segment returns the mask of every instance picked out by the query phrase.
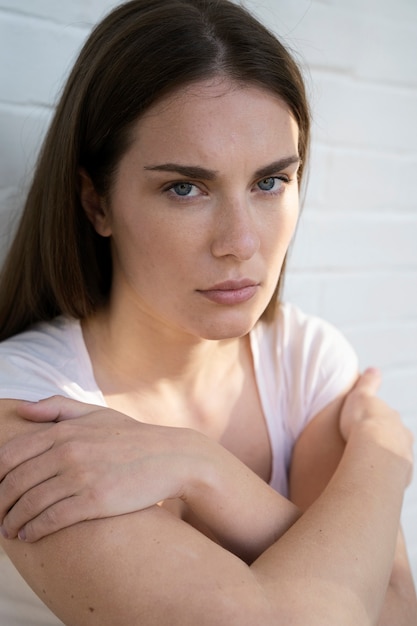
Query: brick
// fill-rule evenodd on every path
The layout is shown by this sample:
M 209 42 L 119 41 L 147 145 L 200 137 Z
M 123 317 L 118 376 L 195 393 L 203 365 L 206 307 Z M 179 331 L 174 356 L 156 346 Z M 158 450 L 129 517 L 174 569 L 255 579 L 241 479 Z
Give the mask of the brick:
M 309 66 L 325 67 L 347 71 L 353 68 L 357 56 L 356 48 L 352 49 L 352 40 L 357 41 L 361 25 L 360 16 L 348 10 L 335 10 L 330 6 L 307 0 L 300 0 L 296 2 L 289 0 L 277 2 L 270 0 L 262 3 L 254 2 L 245 3 L 254 9 L 257 15 L 268 25 L 272 25 L 276 33 L 303 59 L 308 59 Z
M 304 269 L 310 271 L 314 269 L 349 270 L 353 268 L 375 269 L 386 268 L 417 268 L 416 244 L 417 240 L 417 215 L 412 213 L 398 216 L 341 213 L 336 215 L 328 213 L 310 212 L 306 210 L 301 220 L 295 239 L 291 259 L 291 267 L 297 270 Z
M 396 22 L 407 24 L 416 19 L 416 14 L 417 8 L 414 0 L 349 0 L 349 10 L 359 15 L 364 19 L 368 18 L 389 20 L 394 23 Z M 347 7 L 345 0 L 330 0 L 331 4 L 334 8 L 343 10 Z M 322 0 L 314 0 L 319 2 Z
M 267 0 L 258 7 L 256 2 L 248 5 L 254 6 L 260 18 L 269 24 L 272 16 L 276 32 L 308 61 L 309 66 L 350 73 L 361 78 L 399 83 L 417 83 L 417 57 L 415 53 L 415 45 L 417 30 L 415 23 L 416 11 L 411 5 L 411 0 L 406 0 L 395 4 L 391 2 L 379 3 L 374 11 L 368 10 L 374 0 L 357 0 L 357 6 L 352 9 L 352 2 L 346 8 L 346 3 L 339 0 L 330 3 L 314 1 L 301 0 L 297 2 Z M 398 58 L 402 59 L 402 63 L 398 64 Z
M 14 13 L 37 17 L 43 19 L 88 29 L 108 12 L 116 6 L 122 3 L 115 0 L 72 0 L 69 2 L 58 2 L 55 0 L 26 0 L 0 0 L 0 10 L 5 9 Z
M 322 304 L 325 315 L 333 319 L 337 319 L 346 324 L 354 322 L 359 323 L 369 322 L 374 323 L 392 321 L 409 321 L 417 318 L 417 291 L 415 287 L 417 283 L 417 271 L 403 272 L 378 273 L 374 272 L 367 274 L 363 272 L 353 277 L 335 276 L 327 282 L 323 290 Z
M 381 388 L 379 395 L 387 402 L 402 414 L 412 413 L 417 405 L 417 367 L 409 370 L 383 370 L 383 376 Z M 413 431 L 417 432 L 416 424 Z
M 10 9 L 10 11 L 38 17 L 53 21 L 61 22 L 66 24 L 71 23 L 84 22 L 91 17 L 90 2 L 86 2 L 82 0 L 71 0 L 71 2 L 56 2 L 56 0 L 0 0 L 0 8 Z
M 417 36 L 417 27 L 415 18 L 408 23 L 391 19 L 378 19 L 373 15 L 362 21 L 365 36 L 361 42 L 361 53 L 354 71 L 356 76 L 369 79 L 373 81 L 390 82 L 394 84 L 404 84 L 408 86 L 417 86 L 417 56 L 415 52 Z M 400 64 L 397 60 L 402 59 Z
M 360 271 L 356 273 L 348 272 L 321 273 L 317 272 L 288 272 L 284 294 L 285 298 L 298 304 L 307 311 L 321 316 L 339 326 L 348 327 L 365 324 L 413 322 L 417 320 L 417 270 L 405 271 L 397 272 L 392 271 L 370 272 Z
M 384 152 L 371 152 L 322 147 L 321 151 L 315 148 L 319 156 L 316 160 L 312 159 L 310 180 L 313 185 L 313 194 L 308 190 L 308 204 L 331 211 L 346 211 L 347 216 L 352 210 L 363 212 L 374 211 L 389 211 L 397 215 L 399 211 L 415 212 L 417 192 L 417 155 L 405 156 Z
M 49 104 L 56 99 L 56 95 L 61 87 L 65 77 L 85 36 L 84 32 L 76 29 L 58 26 L 54 23 L 34 21 L 30 18 L 21 17 L 17 19 L 9 14 L 0 14 L 0 55 L 5 61 L 0 66 L 0 102 Z
M 382 368 L 404 369 L 413 367 L 416 362 L 417 346 L 417 322 L 400 323 L 393 320 L 389 323 L 371 323 L 345 328 L 345 335 L 357 351 L 360 363 L 363 368 L 372 365 Z
M 88 6 L 89 11 L 88 15 L 90 20 L 94 23 L 100 20 L 110 11 L 121 3 L 114 0 L 90 0 L 89 7 Z
M 11 107 L 0 104 L 0 144 L 8 149 L 0 151 L 0 188 L 19 187 L 30 174 L 41 144 L 42 139 L 50 118 L 50 111 L 46 109 L 38 109 L 34 107 Z
M 323 146 L 318 142 L 313 142 L 311 146 L 306 176 L 306 187 L 305 200 L 303 206 L 303 210 L 308 211 L 311 207 L 318 208 L 325 206 L 326 200 L 325 194 L 329 175 L 329 167 L 328 163 L 330 150 L 325 146 Z
M 314 111 L 316 140 L 329 145 L 352 147 L 365 150 L 392 151 L 396 153 L 415 155 L 415 148 L 417 140 L 417 125 L 415 121 L 415 112 L 417 108 L 417 90 L 396 88 L 385 85 L 361 82 L 345 76 L 331 76 L 318 71 L 312 72 L 316 87 L 316 99 Z

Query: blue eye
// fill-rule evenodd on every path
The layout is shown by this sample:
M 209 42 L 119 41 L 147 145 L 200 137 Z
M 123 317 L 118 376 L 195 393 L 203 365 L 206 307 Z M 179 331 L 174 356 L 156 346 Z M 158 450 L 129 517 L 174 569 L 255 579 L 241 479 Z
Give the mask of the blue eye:
M 173 184 L 171 188 L 174 191 L 176 195 L 184 197 L 187 196 L 194 195 L 196 194 L 192 194 L 192 192 L 195 187 L 193 184 L 185 182 L 180 183 Z
M 257 183 L 258 187 L 263 191 L 269 192 L 270 191 L 278 191 L 282 185 L 283 185 L 284 181 L 277 177 L 267 177 Z

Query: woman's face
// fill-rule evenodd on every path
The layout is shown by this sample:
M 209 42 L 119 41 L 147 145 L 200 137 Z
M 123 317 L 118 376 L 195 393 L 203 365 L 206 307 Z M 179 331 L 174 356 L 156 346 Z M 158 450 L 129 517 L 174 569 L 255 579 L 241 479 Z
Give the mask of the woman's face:
M 228 81 L 212 80 L 191 85 L 154 105 L 136 124 L 132 143 L 120 162 L 103 215 L 95 219 L 96 228 L 102 235 L 111 236 L 114 267 L 112 299 L 134 311 L 142 322 L 146 319 L 198 337 L 218 339 L 242 336 L 254 326 L 272 297 L 298 217 L 298 128 L 286 105 L 267 91 L 251 86 L 239 86 Z

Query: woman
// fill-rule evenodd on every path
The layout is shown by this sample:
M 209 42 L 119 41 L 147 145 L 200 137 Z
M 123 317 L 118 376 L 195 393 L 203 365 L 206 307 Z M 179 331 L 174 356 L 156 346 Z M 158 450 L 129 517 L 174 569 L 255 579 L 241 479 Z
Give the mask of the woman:
M 356 358 L 342 337 L 330 326 L 278 301 L 287 250 L 297 223 L 299 188 L 308 153 L 309 115 L 301 74 L 285 48 L 244 10 L 225 0 L 135 0 L 115 10 L 94 30 L 74 66 L 43 148 L 21 223 L 2 275 L 0 321 L 2 333 L 0 388 L 2 400 L 1 504 L 3 547 L 34 591 L 65 624 L 204 624 L 347 623 L 412 623 L 415 597 L 402 541 L 394 551 L 403 494 L 411 473 L 411 439 L 393 412 L 374 397 L 378 377 L 369 371 L 348 394 L 357 376 Z M 35 404 L 20 404 L 17 399 L 42 400 Z

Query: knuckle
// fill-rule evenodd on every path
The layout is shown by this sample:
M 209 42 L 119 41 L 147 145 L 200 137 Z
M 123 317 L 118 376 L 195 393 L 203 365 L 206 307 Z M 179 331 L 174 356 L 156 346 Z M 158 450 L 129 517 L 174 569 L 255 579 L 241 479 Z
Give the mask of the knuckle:
M 35 515 L 36 515 L 39 509 L 39 500 L 36 495 L 36 494 L 31 491 L 29 491 L 21 497 L 18 503 L 20 514 L 26 518 L 24 519 L 31 519 Z
M 78 464 L 80 460 L 80 454 L 79 445 L 74 440 L 69 440 L 62 443 L 60 447 L 60 455 L 63 460 L 71 464 Z
M 71 433 L 71 429 L 72 425 L 71 422 L 63 421 L 58 421 L 53 424 L 54 429 L 56 438 L 60 438 L 64 439 L 69 437 Z
M 6 475 L 2 481 L 2 489 L 6 497 L 13 497 L 19 490 L 20 480 L 18 476 L 18 472 L 12 471 Z
M 60 518 L 57 509 L 53 505 L 42 512 L 38 517 L 35 524 L 34 520 L 30 525 L 32 534 L 36 528 L 39 529 L 41 528 L 49 531 L 57 529 L 60 527 Z
M 104 500 L 105 500 L 107 493 L 106 495 L 100 487 L 101 486 L 95 485 L 94 487 L 90 487 L 89 491 L 88 492 L 88 498 L 91 504 L 94 506 L 102 505 Z
M 35 493 L 31 492 L 27 492 L 18 500 L 14 504 L 7 514 L 3 521 L 3 522 L 9 533 L 13 535 L 16 534 L 21 527 L 36 516 L 39 510 L 39 502 Z
M 14 466 L 14 456 L 7 444 L 0 449 L 0 479 L 8 473 Z
M 91 487 L 93 483 L 93 479 L 89 471 L 81 464 L 77 469 L 77 471 L 73 473 L 72 477 L 73 483 L 79 490 L 87 487 Z

